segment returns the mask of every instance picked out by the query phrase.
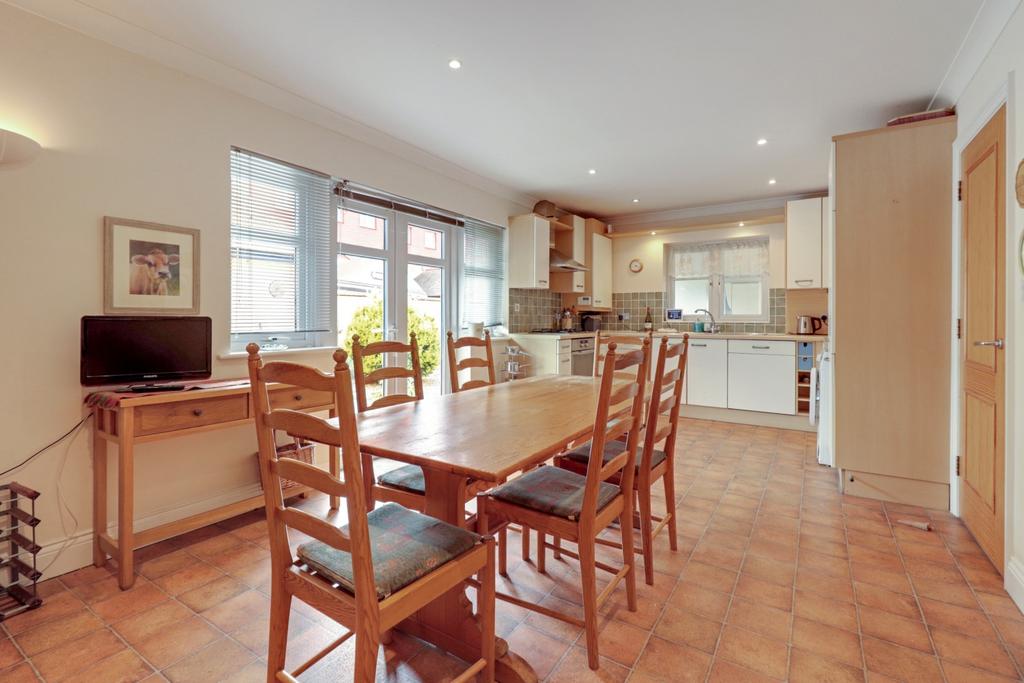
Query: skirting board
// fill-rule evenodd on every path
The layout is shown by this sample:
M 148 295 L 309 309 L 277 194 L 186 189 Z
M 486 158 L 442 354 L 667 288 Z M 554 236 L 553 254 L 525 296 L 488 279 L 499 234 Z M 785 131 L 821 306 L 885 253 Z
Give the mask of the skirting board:
M 1004 587 L 1019 609 L 1024 611 L 1024 563 L 1016 557 L 1012 555 L 1006 563 L 1004 578 Z
M 92 528 L 75 532 L 72 536 L 46 543 L 39 554 L 37 562 L 40 569 L 47 567 L 42 580 L 46 580 L 92 564 Z M 219 495 L 182 506 L 164 508 L 135 521 L 135 530 L 140 531 L 197 514 L 261 494 L 261 487 L 257 484 L 250 484 Z M 112 524 L 107 527 L 111 534 L 116 536 L 116 525 Z M 46 567 L 52 561 L 52 566 Z
M 810 424 L 808 415 L 794 415 L 794 416 L 760 412 L 718 408 L 692 405 L 681 405 L 680 410 L 681 417 L 715 421 L 811 432 L 817 432 L 817 426 Z

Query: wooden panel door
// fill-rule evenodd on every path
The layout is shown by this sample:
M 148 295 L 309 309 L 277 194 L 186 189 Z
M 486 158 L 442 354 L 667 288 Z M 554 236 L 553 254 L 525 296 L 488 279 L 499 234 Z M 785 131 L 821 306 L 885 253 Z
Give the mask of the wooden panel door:
M 962 384 L 962 430 L 960 478 L 961 512 L 965 523 L 1000 572 L 1004 567 L 1005 415 L 1005 353 L 1002 347 L 1005 336 L 1005 283 L 1004 279 L 1005 233 L 1005 105 L 988 123 L 962 152 L 962 297 L 963 337 L 961 350 Z

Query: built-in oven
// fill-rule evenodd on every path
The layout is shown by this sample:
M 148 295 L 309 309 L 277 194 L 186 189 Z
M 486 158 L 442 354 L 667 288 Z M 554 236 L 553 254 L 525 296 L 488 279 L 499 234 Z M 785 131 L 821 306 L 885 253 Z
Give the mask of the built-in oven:
M 582 337 L 572 339 L 571 350 L 571 375 L 590 376 L 593 374 L 595 349 L 594 348 L 594 337 Z

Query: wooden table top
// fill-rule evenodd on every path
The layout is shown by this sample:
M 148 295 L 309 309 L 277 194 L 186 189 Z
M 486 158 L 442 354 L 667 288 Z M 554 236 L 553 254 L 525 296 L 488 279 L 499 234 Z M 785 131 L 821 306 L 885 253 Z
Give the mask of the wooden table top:
M 601 380 L 593 377 L 548 375 L 523 379 L 374 410 L 358 416 L 360 449 L 374 455 L 488 481 L 498 482 L 529 465 L 541 462 L 560 451 L 568 442 L 587 436 L 592 431 Z

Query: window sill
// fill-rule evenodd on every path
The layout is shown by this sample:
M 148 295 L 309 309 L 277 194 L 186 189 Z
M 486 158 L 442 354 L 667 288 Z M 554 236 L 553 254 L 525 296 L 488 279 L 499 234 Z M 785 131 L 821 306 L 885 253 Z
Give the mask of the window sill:
M 316 347 L 307 347 L 262 351 L 260 356 L 282 356 L 305 355 L 321 355 L 328 352 L 332 352 L 338 348 L 337 346 L 320 346 Z M 248 353 L 243 350 L 239 351 L 231 351 L 218 354 L 217 358 L 220 360 L 229 360 L 244 359 L 248 357 Z

